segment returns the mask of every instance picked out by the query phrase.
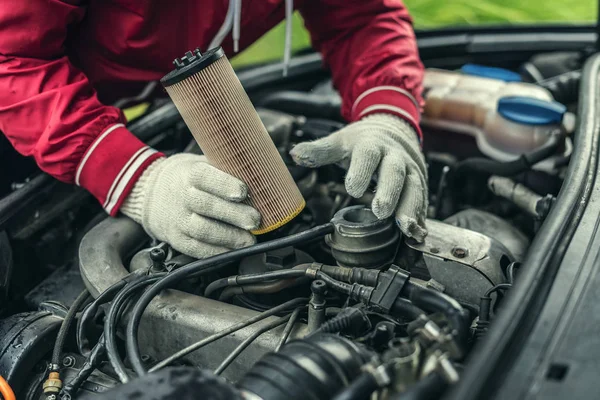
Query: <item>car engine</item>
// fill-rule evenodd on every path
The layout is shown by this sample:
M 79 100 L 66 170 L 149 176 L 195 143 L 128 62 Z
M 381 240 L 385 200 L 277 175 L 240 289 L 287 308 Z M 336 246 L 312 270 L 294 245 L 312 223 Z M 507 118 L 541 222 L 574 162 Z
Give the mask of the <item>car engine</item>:
M 529 246 L 558 194 L 572 148 L 573 99 L 567 98 L 578 76 L 560 76 L 539 84 L 509 81 L 447 70 L 431 69 L 425 74 L 424 150 L 428 166 L 429 186 L 428 234 L 423 244 L 403 236 L 393 218 L 379 221 L 369 209 L 373 190 L 358 199 L 347 195 L 344 185 L 345 169 L 336 165 L 312 169 L 295 166 L 288 153 L 295 144 L 324 137 L 345 125 L 340 115 L 340 99 L 326 76 L 282 88 L 271 87 L 249 92 L 259 116 L 307 206 L 286 225 L 258 236 L 258 244 L 203 260 L 192 259 L 149 237 L 139 225 L 126 217 L 106 218 L 83 192 L 58 184 L 44 192 L 43 199 L 29 205 L 16 190 L 0 202 L 13 202 L 10 218 L 0 219 L 0 292 L 7 301 L 0 324 L 0 374 L 8 379 L 20 399 L 122 398 L 142 391 L 173 396 L 184 386 L 205 398 L 286 399 L 394 399 L 439 398 L 459 377 L 470 352 L 493 325 L 493 319 L 517 278 Z M 171 101 L 155 101 L 143 116 L 131 122 L 128 128 L 148 143 L 170 154 L 177 152 L 203 153 Z M 43 261 L 45 272 L 31 271 L 24 278 L 15 266 L 34 264 Z M 27 184 L 44 185 L 42 174 Z M 10 304 L 9 297 L 24 299 Z

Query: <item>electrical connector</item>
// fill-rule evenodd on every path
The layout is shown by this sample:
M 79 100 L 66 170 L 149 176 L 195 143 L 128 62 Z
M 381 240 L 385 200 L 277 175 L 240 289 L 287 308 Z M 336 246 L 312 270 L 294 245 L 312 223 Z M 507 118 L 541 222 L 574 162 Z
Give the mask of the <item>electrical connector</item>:
M 398 297 L 403 289 L 406 283 L 410 278 L 410 274 L 393 264 L 388 270 L 380 273 L 378 277 L 376 286 L 371 296 L 369 303 L 376 308 L 385 313 L 389 313 Z

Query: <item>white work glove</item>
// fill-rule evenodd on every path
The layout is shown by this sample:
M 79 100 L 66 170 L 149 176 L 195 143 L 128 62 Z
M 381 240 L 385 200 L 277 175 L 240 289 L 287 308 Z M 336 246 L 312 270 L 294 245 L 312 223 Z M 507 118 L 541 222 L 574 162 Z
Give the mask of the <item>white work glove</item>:
M 243 182 L 217 169 L 209 164 L 204 156 L 189 154 L 179 154 L 156 160 L 145 170 L 124 202 L 120 211 L 142 225 L 152 237 L 168 243 L 176 250 L 196 258 L 204 258 L 255 243 L 255 237 L 247 231 L 257 228 L 260 222 L 260 215 L 257 210 L 241 202 L 247 198 L 247 187 Z
M 410 125 L 401 118 L 388 114 L 373 114 L 351 124 L 327 137 L 311 142 L 301 143 L 294 147 L 290 153 L 293 159 L 301 166 L 314 167 L 335 163 L 339 163 L 347 169 L 345 184 L 348 194 L 356 198 L 361 197 L 367 189 L 373 175 L 377 173 L 377 186 L 371 207 L 374 214 L 381 220 L 395 214 L 396 222 L 404 234 L 421 242 L 427 234 L 425 223 L 428 200 L 427 191 L 427 170 L 416 132 Z

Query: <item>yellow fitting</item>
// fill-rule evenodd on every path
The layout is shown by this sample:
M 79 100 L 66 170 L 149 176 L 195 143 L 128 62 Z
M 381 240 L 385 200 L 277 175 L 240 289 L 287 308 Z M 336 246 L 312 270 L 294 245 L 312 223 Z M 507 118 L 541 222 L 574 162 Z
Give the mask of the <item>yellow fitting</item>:
M 58 372 L 50 372 L 50 373 L 47 380 L 43 383 L 43 390 L 44 394 L 59 393 L 62 387 L 62 381 Z

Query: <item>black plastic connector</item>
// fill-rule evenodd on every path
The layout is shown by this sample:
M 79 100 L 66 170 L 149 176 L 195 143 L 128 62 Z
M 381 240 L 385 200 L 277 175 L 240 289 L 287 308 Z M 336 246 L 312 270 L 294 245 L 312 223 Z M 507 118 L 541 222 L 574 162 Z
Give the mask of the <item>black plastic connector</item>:
M 393 264 L 388 270 L 379 274 L 376 287 L 371 296 L 370 304 L 382 312 L 389 313 L 392 309 L 396 301 L 403 289 L 406 283 L 410 278 L 410 274 Z

